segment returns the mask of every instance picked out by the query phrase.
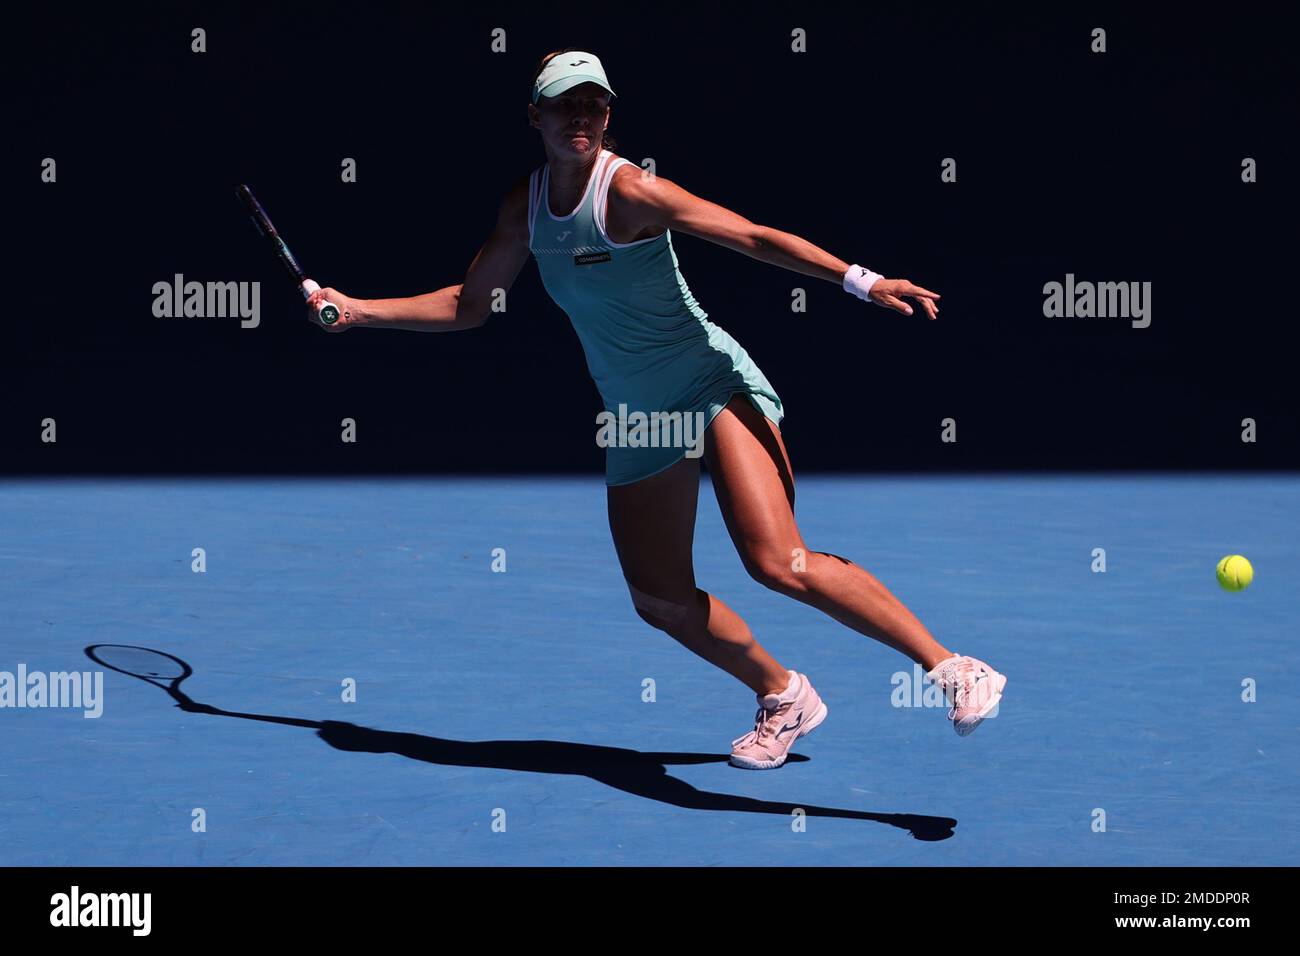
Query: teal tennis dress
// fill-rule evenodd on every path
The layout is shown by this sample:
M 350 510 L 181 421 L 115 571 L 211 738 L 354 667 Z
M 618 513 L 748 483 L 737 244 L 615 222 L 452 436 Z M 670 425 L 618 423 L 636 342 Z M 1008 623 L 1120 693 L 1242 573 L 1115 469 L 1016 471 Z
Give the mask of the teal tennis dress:
M 549 205 L 549 163 L 537 168 L 531 175 L 529 212 L 530 246 L 547 292 L 569 318 L 582 345 L 589 369 L 609 415 L 635 422 L 634 413 L 662 415 L 702 413 L 705 428 L 735 393 L 743 393 L 770 420 L 779 426 L 784 414 L 781 400 L 759 368 L 729 334 L 711 321 L 692 295 L 680 271 L 669 233 L 628 243 L 613 242 L 605 233 L 606 200 L 613 172 L 630 161 L 602 149 L 578 207 L 564 217 L 554 216 Z M 625 485 L 651 476 L 682 460 L 688 448 L 666 442 L 638 447 L 635 439 L 606 444 L 606 485 Z

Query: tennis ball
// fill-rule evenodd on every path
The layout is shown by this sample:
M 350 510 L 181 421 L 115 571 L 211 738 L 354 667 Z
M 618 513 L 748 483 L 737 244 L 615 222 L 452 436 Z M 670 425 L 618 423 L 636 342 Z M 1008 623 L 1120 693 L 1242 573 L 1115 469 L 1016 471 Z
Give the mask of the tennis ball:
M 1218 581 L 1221 587 L 1230 592 L 1235 592 L 1243 590 L 1250 585 L 1253 579 L 1253 569 L 1251 563 L 1242 555 L 1229 555 L 1219 561 L 1216 570 Z

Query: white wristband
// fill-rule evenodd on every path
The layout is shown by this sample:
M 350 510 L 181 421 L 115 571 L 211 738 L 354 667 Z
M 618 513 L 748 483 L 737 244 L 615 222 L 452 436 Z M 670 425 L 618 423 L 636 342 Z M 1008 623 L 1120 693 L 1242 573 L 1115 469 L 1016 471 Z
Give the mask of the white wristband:
M 869 292 L 874 283 L 884 277 L 864 267 L 854 264 L 846 271 L 842 281 L 843 288 L 848 292 L 866 301 L 870 302 Z

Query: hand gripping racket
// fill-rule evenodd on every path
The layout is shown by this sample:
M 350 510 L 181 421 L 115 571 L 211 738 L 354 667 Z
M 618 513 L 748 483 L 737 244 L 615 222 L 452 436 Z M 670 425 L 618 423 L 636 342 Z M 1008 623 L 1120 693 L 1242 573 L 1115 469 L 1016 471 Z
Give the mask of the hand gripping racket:
M 247 210 L 257 230 L 271 245 L 279 261 L 283 264 L 306 299 L 321 287 L 314 281 L 307 277 L 271 222 L 265 211 L 248 186 L 240 184 L 237 189 L 237 195 Z M 324 300 L 316 309 L 318 320 L 325 325 L 332 325 L 340 318 L 339 306 Z

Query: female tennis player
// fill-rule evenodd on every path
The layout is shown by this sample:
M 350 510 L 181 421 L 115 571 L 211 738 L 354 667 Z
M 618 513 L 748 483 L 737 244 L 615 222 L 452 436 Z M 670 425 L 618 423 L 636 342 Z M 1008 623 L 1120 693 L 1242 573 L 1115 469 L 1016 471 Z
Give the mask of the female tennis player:
M 839 259 L 800 237 L 749 221 L 615 155 L 606 136 L 614 94 L 599 58 L 587 51 L 565 50 L 545 56 L 534 78 L 527 118 L 540 135 L 547 162 L 517 182 L 503 197 L 494 230 L 469 267 L 464 283 L 410 298 L 358 300 L 327 287 L 308 299 L 309 317 L 323 295 L 343 310 L 332 333 L 359 325 L 441 332 L 479 327 L 487 321 L 496 290 L 508 290 L 531 254 L 536 260 L 545 289 L 572 321 L 606 410 L 632 423 L 637 412 L 703 423 L 702 451 L 726 525 L 746 569 L 761 583 L 909 656 L 943 689 L 956 733 L 966 736 L 997 707 L 1007 678 L 978 659 L 953 653 L 938 643 L 912 612 L 869 572 L 846 559 L 807 548 L 794 518 L 794 474 L 782 438 L 783 403 L 768 380 L 735 339 L 707 318 L 679 270 L 671 232 L 696 236 L 770 264 L 840 285 L 858 298 L 911 316 L 910 298 L 933 320 L 940 296 L 905 279 L 890 279 Z M 608 514 L 613 540 L 637 615 L 752 689 L 759 705 L 752 730 L 732 742 L 731 764 L 751 770 L 781 767 L 793 742 L 822 723 L 828 711 L 807 676 L 776 662 L 731 607 L 696 586 L 691 554 L 699 486 L 699 440 L 692 450 L 681 440 L 661 442 L 642 436 L 609 444 L 605 452 Z

